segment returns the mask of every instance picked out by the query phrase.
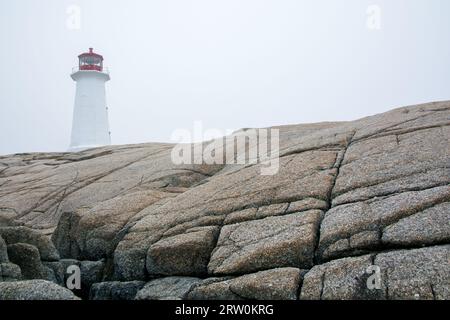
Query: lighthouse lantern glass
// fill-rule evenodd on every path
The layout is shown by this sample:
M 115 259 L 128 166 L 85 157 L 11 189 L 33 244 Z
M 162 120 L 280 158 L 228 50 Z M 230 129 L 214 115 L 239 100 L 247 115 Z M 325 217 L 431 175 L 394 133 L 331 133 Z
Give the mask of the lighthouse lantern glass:
M 79 66 L 80 70 L 91 70 L 102 71 L 103 69 L 102 58 L 98 56 L 86 54 L 79 57 Z

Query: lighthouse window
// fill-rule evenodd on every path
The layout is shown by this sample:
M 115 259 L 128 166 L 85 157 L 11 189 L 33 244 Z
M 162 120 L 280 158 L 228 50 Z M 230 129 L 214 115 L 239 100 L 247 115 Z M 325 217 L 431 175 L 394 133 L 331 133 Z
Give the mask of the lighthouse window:
M 80 64 L 83 65 L 100 65 L 101 63 L 101 59 L 97 57 L 84 57 L 80 58 Z

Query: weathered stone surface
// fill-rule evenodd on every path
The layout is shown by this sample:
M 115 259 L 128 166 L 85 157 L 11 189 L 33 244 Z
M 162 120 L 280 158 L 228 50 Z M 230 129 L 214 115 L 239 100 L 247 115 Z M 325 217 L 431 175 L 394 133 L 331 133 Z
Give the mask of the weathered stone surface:
M 97 283 L 93 284 L 90 290 L 90 300 L 133 300 L 135 297 L 138 291 L 142 289 L 146 282 L 141 281 L 121 282 L 114 281 L 112 282 L 105 282 Z
M 21 280 L 22 276 L 21 275 L 21 270 L 19 266 L 15 264 L 11 263 L 0 263 L 0 282 L 13 281 Z
M 187 295 L 195 285 L 201 282 L 201 280 L 197 278 L 191 277 L 168 277 L 151 281 L 144 286 L 137 294 L 135 298 L 137 300 L 178 300 L 185 299 Z
M 257 208 L 255 207 L 250 208 L 233 212 L 227 215 L 224 221 L 224 224 L 233 224 L 246 221 L 265 218 L 265 217 L 289 214 L 313 209 L 317 209 L 326 210 L 328 205 L 326 201 L 312 198 L 307 198 L 305 199 L 289 203 L 271 204 L 273 205 L 262 206 Z
M 377 115 L 367 117 L 356 121 L 359 129 L 355 132 L 354 139 L 361 140 L 379 136 L 405 133 L 420 130 L 426 128 L 437 126 L 444 126 L 449 124 L 449 119 L 448 115 L 450 110 L 448 101 L 436 102 L 399 108 Z
M 92 285 L 101 281 L 103 281 L 105 268 L 105 263 L 103 260 L 95 261 L 81 261 L 74 259 L 62 259 L 59 261 L 54 263 L 48 264 L 44 264 L 52 270 L 53 270 L 55 279 L 58 284 L 63 283 L 61 284 L 65 286 L 69 277 L 73 275 L 73 269 L 70 267 L 74 266 L 78 267 L 80 271 L 81 289 L 82 295 L 89 296 L 89 291 Z
M 0 227 L 7 227 L 15 224 L 14 219 L 17 215 L 17 214 L 14 209 L 8 208 L 0 208 Z
M 64 282 L 65 283 L 70 275 L 74 274 L 68 272 L 70 266 L 77 266 L 80 270 L 81 280 L 81 284 L 82 290 L 89 292 L 89 288 L 95 283 L 97 283 L 103 280 L 104 273 L 105 267 L 105 263 L 103 260 L 95 261 L 81 261 L 73 259 L 62 259 L 59 261 L 59 265 L 55 264 L 54 267 L 63 272 Z
M 364 200 L 378 196 L 413 190 L 430 188 L 450 183 L 450 169 L 448 165 L 448 142 L 450 138 L 450 126 L 415 131 L 402 134 L 393 134 L 355 142 L 350 145 L 345 155 L 333 192 L 333 205 Z
M 299 269 L 295 268 L 282 268 L 265 271 L 262 271 L 257 273 L 244 276 L 234 279 L 230 283 L 230 290 L 239 296 L 247 299 L 268 300 L 296 300 L 301 278 Z
M 6 242 L 9 245 L 17 243 L 24 243 L 32 245 L 36 247 L 39 251 L 42 260 L 50 261 L 54 261 L 59 260 L 59 254 L 58 252 L 49 238 L 38 232 L 29 228 L 23 227 L 5 227 L 0 229 L 0 234 Z
M 176 166 L 170 160 L 172 144 L 155 144 L 106 147 L 83 151 L 78 153 L 32 154 L 15 155 L 1 160 L 9 167 L 1 173 L 0 184 L 7 180 L 11 180 L 0 191 L 0 208 L 12 209 L 10 219 L 50 234 L 53 232 L 63 212 L 73 212 L 80 208 L 91 208 L 99 203 L 129 192 L 152 189 L 166 190 L 171 192 L 178 187 L 185 187 L 197 183 L 210 174 L 219 170 L 218 166 Z M 189 170 L 194 168 L 195 172 Z M 27 187 L 23 188 L 24 183 Z
M 394 236 L 389 226 L 395 224 L 397 229 L 406 223 L 410 224 L 411 228 L 413 223 L 416 229 L 424 227 L 425 221 L 420 219 L 423 214 L 419 215 L 419 219 L 413 217 L 426 209 L 450 200 L 450 186 L 443 186 L 419 191 L 410 191 L 386 197 L 376 198 L 367 201 L 337 206 L 327 212 L 321 226 L 321 233 L 319 249 L 319 254 L 322 259 L 327 260 L 333 258 L 342 257 L 348 254 L 375 250 L 383 244 L 396 245 L 396 240 L 391 238 Z M 421 242 L 414 241 L 412 233 L 418 233 L 413 229 L 409 229 L 409 245 L 430 244 L 439 239 L 446 239 L 445 226 L 439 226 L 444 216 L 448 215 L 448 207 L 442 207 L 444 212 L 434 216 L 434 219 L 427 219 L 427 228 L 441 229 L 440 233 L 421 233 Z M 366 235 L 364 241 L 359 240 L 357 235 L 362 233 Z M 387 236 L 382 236 L 384 229 L 388 232 Z M 428 216 L 432 211 L 427 210 L 424 214 Z M 407 218 L 406 222 L 401 220 Z
M 282 300 L 296 300 L 301 280 L 301 273 L 299 269 L 295 268 L 279 268 L 242 276 L 232 279 L 222 280 L 219 278 L 206 280 L 195 285 L 194 288 L 190 288 L 187 298 L 196 300 L 201 299 L 233 299 Z
M 0 263 L 5 263 L 9 262 L 9 260 L 7 252 L 7 245 L 6 243 L 0 235 Z
M 52 236 L 52 241 L 57 248 L 60 254 L 61 258 L 65 259 L 70 258 L 78 258 L 80 255 L 80 250 L 78 245 L 76 241 L 73 241 L 73 238 L 76 237 L 72 229 L 72 226 L 76 226 L 81 218 L 79 212 L 84 209 L 81 209 L 76 212 L 63 212 L 60 217 L 59 222 Z
M 162 281 L 169 291 L 178 287 L 168 285 L 173 276 L 208 278 L 196 284 L 186 295 L 192 298 L 257 299 L 269 296 L 263 283 L 274 283 L 276 298 L 293 298 L 290 281 L 273 282 L 270 273 L 277 268 L 310 269 L 303 290 L 306 298 L 410 298 L 412 292 L 424 298 L 448 296 L 449 285 L 437 264 L 428 254 L 417 253 L 415 247 L 427 252 L 436 246 L 444 247 L 449 244 L 450 162 L 449 150 L 450 126 L 450 102 L 437 102 L 422 105 L 406 107 L 354 121 L 279 126 L 279 171 L 270 177 L 260 173 L 269 166 L 250 154 L 257 149 L 245 143 L 229 150 L 232 160 L 249 157 L 253 161 L 246 164 L 208 164 L 201 162 L 177 166 L 171 161 L 172 144 L 146 144 L 104 147 L 75 153 L 41 153 L 0 156 L 0 235 L 8 245 L 25 243 L 38 248 L 45 278 L 59 283 L 67 277 L 65 270 L 70 263 L 85 267 L 84 292 L 76 292 L 86 299 L 92 282 L 119 280 Z M 369 293 L 361 286 L 367 275 L 360 272 L 367 264 L 367 259 L 380 259 L 390 251 L 398 253 L 401 258 L 415 261 L 425 270 L 422 279 L 435 275 L 431 285 L 407 283 L 401 291 L 394 271 L 384 290 Z M 256 272 L 269 272 L 260 286 L 245 277 Z M 197 144 L 214 153 L 221 138 Z M 402 263 L 389 256 L 382 263 L 406 270 Z M 131 298 L 135 286 L 124 284 L 123 297 Z M 257 130 L 244 128 L 231 136 L 238 137 Z M 7 258 L 0 239 L 0 263 Z M 153 290 L 151 295 L 160 298 L 174 298 Z M 113 285 L 120 293 L 122 282 Z M 442 260 L 442 252 L 433 253 Z
M 383 231 L 382 239 L 383 243 L 398 246 L 409 246 L 407 245 L 417 246 L 441 243 L 450 243 L 450 202 L 446 202 L 417 213 L 411 216 L 408 216 L 385 228 Z
M 450 245 L 445 245 L 420 249 L 402 250 L 351 258 L 344 258 L 313 267 L 305 276 L 301 292 L 301 299 L 449 299 L 450 270 L 448 267 L 450 259 Z M 374 274 L 372 270 L 367 270 L 371 266 L 376 266 L 380 268 L 380 289 L 369 289 L 367 282 L 369 277 Z
M 62 264 L 59 260 L 58 262 L 43 262 L 43 264 L 46 269 L 48 274 L 46 278 L 46 279 L 55 283 L 62 286 L 65 286 L 65 277 L 66 269 L 64 269 L 63 262 Z
M 374 264 L 380 267 L 382 274 L 382 290 L 385 294 L 385 298 L 390 299 L 429 299 L 446 300 L 450 299 L 450 245 L 445 245 L 419 249 L 395 251 L 386 253 L 378 254 L 374 260 Z
M 80 263 L 81 279 L 81 283 L 83 288 L 89 288 L 95 283 L 102 281 L 103 277 L 103 273 L 105 265 L 106 264 L 102 261 L 81 261 Z
M 151 206 L 141 211 L 129 224 L 128 232 L 119 243 L 114 253 L 114 257 L 116 277 L 121 280 L 140 279 L 145 279 L 145 260 L 148 249 L 153 244 L 159 241 L 161 237 L 175 229 L 178 234 L 198 226 L 221 225 L 228 214 L 249 207 L 262 207 L 273 203 L 286 203 L 308 198 L 314 198 L 325 199 L 330 191 L 336 171 L 334 167 L 336 156 L 336 151 L 310 151 L 281 158 L 280 171 L 276 176 L 260 176 L 260 166 L 256 165 L 226 174 L 220 174 L 211 178 L 206 182 L 177 196 L 175 201 L 168 201 L 160 206 Z M 270 265 L 269 268 L 273 268 L 281 265 Z M 305 184 L 311 187 L 304 188 Z M 303 229 L 309 229 L 306 225 Z M 286 218 L 280 217 L 281 221 Z
M 61 212 L 72 210 L 74 206 L 83 206 L 95 202 L 101 201 L 117 193 L 122 187 L 114 188 L 113 184 L 101 183 L 102 178 L 106 177 L 119 170 L 131 165 L 136 161 L 148 156 L 150 152 L 160 150 L 165 147 L 161 146 L 156 146 L 151 150 L 137 147 L 130 150 L 122 149 L 87 150 L 77 154 L 26 155 L 18 159 L 16 166 L 3 172 L 3 174 L 7 179 L 11 174 L 15 177 L 14 182 L 5 186 L 1 201 L 2 207 L 13 208 L 20 217 L 20 222 L 35 227 L 50 229 L 55 227 Z M 22 191 L 21 187 L 25 182 L 28 188 Z M 124 179 L 123 184 L 131 183 L 131 176 L 128 181 Z M 40 212 L 40 214 L 33 214 L 33 212 Z M 22 166 L 28 162 L 28 166 Z
M 145 190 L 143 191 L 137 191 L 115 197 L 97 204 L 88 210 L 85 208 L 80 209 L 76 212 L 71 212 L 63 213 L 52 238 L 63 257 L 73 257 L 79 259 L 86 259 L 99 260 L 107 257 L 111 255 L 117 244 L 115 240 L 116 236 L 124 226 L 136 213 L 166 197 L 173 197 L 173 194 L 154 190 Z
M 286 213 L 288 213 L 299 212 L 314 209 L 328 210 L 328 205 L 326 201 L 318 199 L 311 198 L 308 198 L 290 203 L 286 211 Z
M 240 297 L 234 293 L 230 290 L 230 282 L 225 278 L 210 278 L 205 280 L 200 284 L 191 288 L 190 292 L 185 296 L 186 299 L 191 300 L 244 300 Z
M 152 245 L 148 250 L 146 264 L 147 270 L 150 275 L 187 275 L 200 276 L 206 274 L 208 262 L 212 251 L 216 243 L 219 230 L 219 227 L 198 227 L 187 232 L 187 233 L 163 239 Z
M 208 268 L 210 274 L 239 274 L 280 267 L 291 267 L 308 268 L 313 265 L 313 258 L 319 224 L 322 215 L 322 211 L 315 210 L 278 217 L 271 217 L 259 220 L 224 226 L 221 231 L 217 246 L 212 255 Z
M 256 213 L 255 219 L 259 219 L 271 216 L 280 215 L 285 214 L 289 206 L 290 205 L 286 203 L 282 203 L 280 204 L 274 204 L 266 206 L 259 207 Z
M 47 271 L 41 262 L 41 258 L 38 250 L 36 247 L 29 244 L 20 243 L 16 243 L 8 246 L 8 254 L 11 262 L 18 265 L 22 272 L 23 280 L 40 279 L 47 279 Z
M 224 224 L 233 224 L 246 221 L 252 220 L 256 218 L 256 214 L 259 208 L 253 207 L 252 208 L 248 208 L 246 209 L 233 212 L 227 215 L 224 221 Z
M 80 300 L 71 291 L 52 282 L 41 280 L 27 280 L 29 281 L 6 282 L 0 283 L 0 300 Z
M 372 257 L 368 255 L 360 257 L 352 258 L 345 258 L 332 261 L 322 265 L 314 266 L 305 276 L 301 292 L 300 299 L 324 300 L 345 299 L 377 299 L 384 296 L 382 290 L 368 290 L 366 281 L 370 275 L 366 273 L 367 268 L 372 264 Z
M 232 224 L 251 220 L 260 219 L 271 216 L 283 215 L 283 214 L 287 213 L 287 210 L 290 204 L 288 203 L 283 203 L 279 204 L 274 204 L 260 207 L 256 208 L 250 208 L 234 212 L 228 214 L 225 220 L 224 219 L 224 224 Z

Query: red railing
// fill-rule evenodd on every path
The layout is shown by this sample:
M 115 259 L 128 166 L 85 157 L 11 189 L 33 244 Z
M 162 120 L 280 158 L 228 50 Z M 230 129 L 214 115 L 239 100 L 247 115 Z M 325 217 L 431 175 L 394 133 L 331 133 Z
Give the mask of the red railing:
M 74 73 L 80 71 L 96 71 L 105 73 L 109 74 L 109 72 L 108 68 L 100 66 L 94 65 L 81 65 L 83 66 L 79 66 L 72 68 L 72 73 Z
M 78 68 L 81 70 L 90 70 L 103 71 L 103 66 L 96 65 L 92 65 L 86 64 L 88 65 L 82 65 Z

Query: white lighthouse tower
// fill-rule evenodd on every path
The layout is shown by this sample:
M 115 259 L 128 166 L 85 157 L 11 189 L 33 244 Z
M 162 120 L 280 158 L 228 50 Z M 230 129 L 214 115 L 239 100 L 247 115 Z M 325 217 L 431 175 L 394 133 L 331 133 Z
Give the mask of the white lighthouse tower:
M 73 115 L 71 141 L 69 151 L 77 151 L 111 144 L 108 117 L 108 109 L 106 103 L 105 83 L 111 79 L 107 70 L 103 68 L 103 58 L 101 55 L 94 53 L 92 48 L 89 48 L 89 52 L 79 55 L 79 66 L 74 69 L 71 75 L 72 79 L 76 82 L 76 91 Z

